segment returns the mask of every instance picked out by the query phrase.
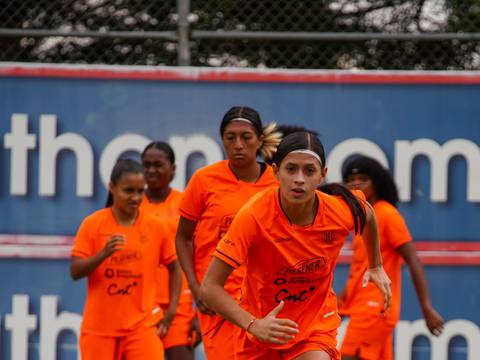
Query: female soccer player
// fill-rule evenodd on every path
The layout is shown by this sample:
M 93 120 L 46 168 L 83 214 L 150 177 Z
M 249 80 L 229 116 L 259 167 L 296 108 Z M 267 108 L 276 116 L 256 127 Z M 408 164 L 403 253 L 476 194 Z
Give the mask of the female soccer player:
M 169 360 L 193 360 L 193 344 L 200 338 L 199 333 L 195 328 L 193 302 L 190 290 L 183 274 L 181 292 L 177 307 L 177 302 L 173 294 L 181 289 L 172 289 L 172 284 L 169 280 L 169 274 L 165 266 L 161 266 L 158 271 L 157 284 L 158 282 L 157 301 L 164 311 L 164 317 L 159 325 L 159 333 Z M 141 156 L 142 163 L 144 167 L 147 186 L 146 194 L 141 205 L 141 209 L 157 216 L 166 221 L 170 224 L 171 231 L 169 235 L 173 247 L 179 218 L 178 208 L 182 197 L 182 193 L 170 187 L 170 183 L 173 179 L 175 174 L 175 155 L 170 145 L 164 142 L 156 141 L 146 146 Z
M 112 171 L 109 186 L 109 201 L 106 208 L 95 212 L 84 219 L 77 233 L 72 251 L 71 268 L 71 276 L 75 280 L 88 276 L 87 297 L 82 322 L 80 340 L 80 350 L 83 360 L 125 359 L 164 359 L 163 346 L 157 335 L 157 325 L 162 317 L 162 311 L 155 302 L 157 267 L 163 263 L 171 274 L 170 279 L 180 287 L 181 271 L 178 265 L 167 226 L 156 217 L 138 210 L 144 194 L 145 184 L 144 170 L 141 164 L 132 160 L 124 159 L 117 162 Z
M 403 218 L 396 208 L 398 197 L 397 189 L 390 173 L 379 163 L 371 158 L 359 156 L 345 166 L 343 173 L 343 179 L 349 188 L 362 190 L 375 212 L 378 223 L 381 252 L 385 269 L 392 282 L 392 305 L 386 312 L 381 303 L 381 295 L 377 289 L 370 285 L 363 289 L 361 282 L 362 273 L 367 267 L 366 253 L 360 236 L 356 236 L 353 240 L 354 256 L 345 290 L 341 293 L 341 313 L 349 316 L 350 320 L 345 338 L 342 344 L 342 359 L 389 360 L 393 359 L 392 340 L 393 331 L 400 314 L 401 280 L 401 264 L 403 259 L 408 266 L 412 276 L 425 320 L 428 328 L 432 334 L 439 335 L 442 331 L 444 321 L 432 306 L 430 299 L 426 277 L 418 258 L 409 233 Z
M 317 136 L 308 132 L 295 132 L 285 137 L 280 144 L 275 155 L 273 169 L 280 183 L 279 187 L 272 187 L 255 196 L 239 211 L 227 233 L 218 244 L 214 257 L 204 278 L 201 290 L 201 300 L 230 322 L 238 326 L 234 352 L 236 359 L 340 359 L 336 346 L 336 336 L 340 321 L 337 311 L 336 297 L 332 289 L 333 271 L 341 248 L 350 231 L 363 232 L 368 255 L 369 265 L 363 281 L 373 281 L 381 290 L 387 308 L 390 300 L 390 282 L 383 269 L 380 255 L 376 222 L 372 209 L 354 196 L 349 190 L 340 185 L 326 185 L 320 191 L 316 189 L 326 176 L 325 157 L 323 146 Z M 244 264 L 246 269 L 240 302 L 236 302 L 224 289 L 224 285 L 233 270 Z
M 198 315 L 206 355 L 209 360 L 222 359 L 233 351 L 233 327 L 229 324 L 223 324 L 222 319 L 199 299 L 200 283 L 210 262 L 218 242 L 228 229 L 233 218 L 238 210 L 251 196 L 264 189 L 277 183 L 270 166 L 262 162 L 257 162 L 257 154 L 262 154 L 264 158 L 269 157 L 279 143 L 279 135 L 274 132 L 275 124 L 270 124 L 264 128 L 259 115 L 254 109 L 247 107 L 233 107 L 224 116 L 220 126 L 220 133 L 225 151 L 228 159 L 203 168 L 195 172 L 186 188 L 180 208 L 180 220 L 176 239 L 177 253 L 199 311 Z M 243 275 L 243 270 L 241 269 L 232 275 L 227 285 L 227 291 L 234 296 L 238 293 Z

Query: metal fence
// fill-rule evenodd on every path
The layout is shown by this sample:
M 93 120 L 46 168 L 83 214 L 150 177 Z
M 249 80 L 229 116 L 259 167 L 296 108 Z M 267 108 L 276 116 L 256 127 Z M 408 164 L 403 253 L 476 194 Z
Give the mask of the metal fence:
M 409 1 L 375 0 L 165 0 L 0 0 L 0 61 L 122 64 L 127 65 L 173 65 L 325 69 L 400 69 L 439 70 L 472 70 L 480 68 L 480 0 L 413 0 Z

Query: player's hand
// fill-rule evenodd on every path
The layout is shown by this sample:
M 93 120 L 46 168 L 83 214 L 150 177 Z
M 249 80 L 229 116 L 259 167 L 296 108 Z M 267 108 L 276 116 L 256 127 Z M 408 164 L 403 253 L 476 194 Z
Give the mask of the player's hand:
M 197 316 L 195 316 L 191 324 L 189 331 L 189 336 L 188 340 L 189 340 L 192 347 L 194 348 L 202 342 L 201 330 L 200 329 Z
M 105 259 L 109 257 L 114 253 L 123 249 L 125 245 L 126 241 L 125 236 L 122 234 L 114 234 L 109 238 L 101 251 L 101 255 L 102 259 Z
M 175 315 L 175 313 L 173 313 L 166 311 L 163 318 L 162 319 L 157 325 L 157 335 L 161 338 L 165 337 L 167 334 L 172 322 Z
M 294 321 L 288 319 L 276 318 L 284 306 L 284 302 L 282 300 L 278 306 L 273 309 L 268 315 L 261 319 L 257 319 L 249 328 L 249 332 L 258 339 L 265 342 L 276 344 L 285 344 L 294 339 L 295 335 L 299 333 L 298 326 Z
M 192 294 L 192 296 L 195 302 L 197 307 L 201 313 L 212 316 L 216 315 L 215 311 L 214 311 L 204 302 L 200 299 L 200 286 L 201 285 L 197 284 L 195 286 L 191 287 L 190 287 Z
M 440 315 L 433 307 L 430 306 L 423 309 L 424 318 L 426 323 L 426 325 L 429 330 L 433 335 L 438 336 L 443 332 L 444 326 L 444 321 L 442 317 Z
M 384 270 L 382 264 L 374 268 L 368 268 L 365 272 L 363 277 L 362 286 L 366 287 L 369 281 L 375 284 L 381 292 L 383 296 L 384 302 L 384 311 L 388 310 L 390 306 L 392 293 L 391 288 L 391 282 Z

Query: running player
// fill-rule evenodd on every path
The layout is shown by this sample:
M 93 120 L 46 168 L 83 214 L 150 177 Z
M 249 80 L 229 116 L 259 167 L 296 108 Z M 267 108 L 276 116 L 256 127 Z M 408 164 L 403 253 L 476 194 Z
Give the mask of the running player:
M 325 157 L 323 146 L 317 136 L 308 132 L 295 132 L 285 137 L 276 151 L 273 168 L 280 183 L 279 187 L 272 187 L 255 196 L 239 211 L 227 233 L 218 244 L 215 255 L 203 280 L 200 299 L 230 322 L 236 325 L 235 359 L 339 359 L 339 353 L 336 347 L 336 336 L 340 321 L 337 311 L 336 297 L 332 288 L 333 271 L 342 246 L 351 229 L 363 233 L 368 254 L 369 265 L 363 281 L 373 281 L 381 290 L 386 308 L 390 301 L 390 282 L 382 267 L 375 216 L 369 205 L 358 199 L 346 188 L 338 184 L 327 185 L 316 191 L 326 176 Z M 239 304 L 223 288 L 232 271 L 245 263 L 247 267 L 242 287 L 242 295 Z
M 362 275 L 367 267 L 367 261 L 366 252 L 360 236 L 354 237 L 353 242 L 354 255 L 347 284 L 340 296 L 341 313 L 350 317 L 346 335 L 343 341 L 341 351 L 343 360 L 363 359 L 368 360 L 393 360 L 392 337 L 393 331 L 400 314 L 401 282 L 401 265 L 404 260 L 410 271 L 425 320 L 427 326 L 431 333 L 438 336 L 442 331 L 444 321 L 431 304 L 426 277 L 411 240 L 412 240 L 403 218 L 396 208 L 398 200 L 397 188 L 391 175 L 381 164 L 371 158 L 359 156 L 345 166 L 343 173 L 343 179 L 349 188 L 362 190 L 375 212 L 378 223 L 381 251 L 384 267 L 392 282 L 392 303 L 388 312 L 383 308 L 380 292 L 373 286 L 362 287 Z
M 270 124 L 264 128 L 259 115 L 254 109 L 247 107 L 233 107 L 224 116 L 220 126 L 220 133 L 225 151 L 228 159 L 205 167 L 195 172 L 186 188 L 180 208 L 180 220 L 176 239 L 177 253 L 199 311 L 198 316 L 205 350 L 208 360 L 224 359 L 233 353 L 233 325 L 223 324 L 222 319 L 199 299 L 200 283 L 209 264 L 218 242 L 228 229 L 233 218 L 238 210 L 251 196 L 264 189 L 277 183 L 270 166 L 262 162 L 257 162 L 257 155 L 261 154 L 265 159 L 271 155 L 279 141 L 279 135 L 274 132 L 275 124 Z M 231 278 L 226 286 L 232 296 L 237 296 L 243 276 L 243 270 L 239 269 Z
M 142 359 L 164 359 L 163 346 L 157 335 L 157 325 L 163 316 L 162 309 L 158 307 L 155 300 L 156 292 L 156 275 L 159 264 L 164 264 L 171 274 L 170 278 L 179 290 L 181 281 L 181 271 L 178 265 L 167 226 L 157 218 L 138 210 L 144 194 L 145 182 L 143 166 L 134 160 L 123 159 L 118 161 L 112 171 L 109 186 L 109 198 L 106 208 L 95 212 L 84 219 L 77 233 L 72 251 L 71 268 L 71 276 L 75 280 L 88 276 L 87 295 L 80 335 L 80 351 L 83 360 Z
M 177 308 L 171 296 L 173 290 L 169 288 L 169 274 L 165 266 L 161 266 L 158 271 L 158 280 L 157 301 L 164 311 L 164 317 L 159 326 L 159 333 L 169 360 L 194 360 L 193 346 L 196 341 L 200 339 L 199 332 L 195 327 L 196 322 L 194 322 L 195 315 L 191 293 L 185 278 L 182 272 L 182 288 Z M 182 193 L 170 187 L 170 183 L 173 179 L 175 174 L 175 155 L 170 145 L 164 142 L 157 141 L 149 144 L 144 150 L 141 156 L 142 163 L 144 167 L 147 186 L 146 193 L 140 208 L 169 222 L 171 231 L 169 236 L 173 246 L 179 218 L 178 208 L 182 197 Z

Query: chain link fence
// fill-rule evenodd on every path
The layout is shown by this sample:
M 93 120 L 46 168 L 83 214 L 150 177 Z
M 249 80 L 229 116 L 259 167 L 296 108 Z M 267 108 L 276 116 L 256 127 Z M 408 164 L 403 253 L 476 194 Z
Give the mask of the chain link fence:
M 480 0 L 413 0 L 409 1 L 381 0 L 220 0 L 0 0 L 0 61 L 60 63 L 91 63 L 133 65 L 174 65 L 322 69 L 388 69 L 421 70 L 474 70 L 480 68 Z

